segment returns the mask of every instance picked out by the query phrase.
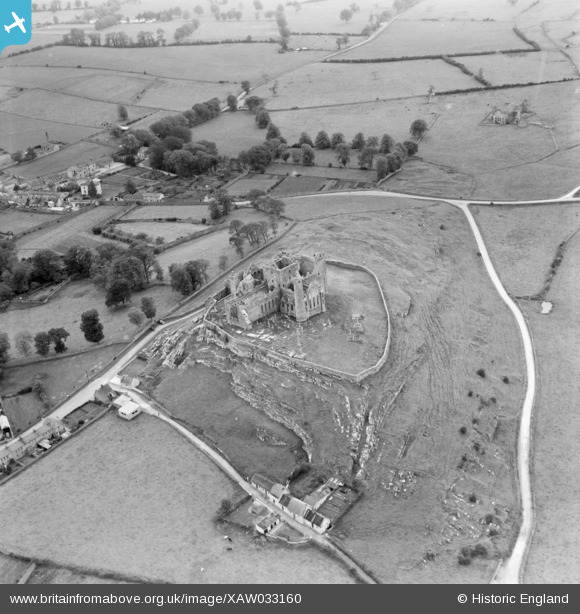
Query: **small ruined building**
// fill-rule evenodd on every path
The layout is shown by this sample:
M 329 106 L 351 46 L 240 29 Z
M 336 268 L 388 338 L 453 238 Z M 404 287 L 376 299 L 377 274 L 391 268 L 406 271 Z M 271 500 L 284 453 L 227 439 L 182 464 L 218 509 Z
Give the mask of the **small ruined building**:
M 312 256 L 291 256 L 282 251 L 271 260 L 251 265 L 247 270 L 230 276 L 227 281 L 228 296 L 224 299 L 224 309 L 226 321 L 230 324 L 249 330 L 254 322 L 274 313 L 282 313 L 292 317 L 298 322 L 304 322 L 315 315 L 326 311 L 326 262 L 324 253 L 317 253 Z
M 530 110 L 528 99 L 524 99 L 519 105 L 513 105 L 508 109 L 501 109 L 495 105 L 489 115 L 485 118 L 484 123 L 499 125 L 515 124 L 518 125 L 534 113 Z

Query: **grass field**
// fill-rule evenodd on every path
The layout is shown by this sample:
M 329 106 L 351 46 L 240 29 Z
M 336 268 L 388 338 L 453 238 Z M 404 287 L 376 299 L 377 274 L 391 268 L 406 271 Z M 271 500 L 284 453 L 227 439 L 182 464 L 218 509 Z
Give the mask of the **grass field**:
M 577 78 L 572 63 L 560 53 L 553 51 L 544 51 L 537 53 L 525 53 L 479 56 L 461 58 L 461 62 L 467 66 L 475 75 L 481 69 L 485 78 L 493 85 L 551 81 L 567 78 Z
M 14 347 L 14 335 L 21 330 L 30 331 L 33 335 L 41 331 L 46 331 L 54 327 L 65 327 L 71 335 L 65 342 L 70 351 L 95 347 L 86 341 L 80 329 L 80 314 L 89 309 L 97 308 L 104 328 L 105 342 L 121 341 L 128 342 L 138 329 L 127 319 L 127 311 L 130 306 L 140 306 L 141 296 L 149 296 L 154 299 L 158 314 L 162 315 L 178 300 L 167 285 L 153 286 L 133 295 L 132 303 L 125 308 L 110 310 L 105 307 L 105 292 L 96 289 L 90 281 L 72 282 L 59 294 L 43 305 L 27 309 L 11 310 L 0 313 L 0 329 L 8 332 Z M 17 356 L 14 349 L 12 355 Z
M 3 232 L 11 231 L 14 234 L 28 230 L 46 222 L 56 219 L 52 216 L 20 209 L 12 209 L 8 210 L 0 209 L 0 226 Z
M 363 193 L 359 194 L 331 194 L 325 195 L 289 197 L 286 200 L 286 208 L 285 215 L 298 220 L 323 219 L 331 216 L 375 212 L 382 212 L 390 214 L 412 209 L 424 209 L 433 206 L 432 202 L 412 199 L 367 194 Z
M 461 53 L 469 54 L 474 52 L 532 48 L 519 38 L 513 31 L 511 23 L 489 22 L 469 22 L 469 26 L 459 21 L 412 21 L 404 16 L 393 23 L 373 40 L 366 45 L 348 51 L 340 55 L 340 59 L 367 59 L 392 58 Z
M 192 141 L 208 140 L 216 143 L 220 155 L 225 155 L 235 157 L 241 151 L 263 143 L 267 132 L 258 128 L 252 114 L 246 111 L 231 112 L 223 113 L 218 117 L 196 127 L 192 131 Z
M 228 193 L 234 196 L 245 196 L 251 189 L 258 189 L 267 192 L 280 178 L 276 175 L 253 173 L 251 173 L 241 179 L 228 188 Z
M 508 291 L 516 296 L 535 294 L 543 284 L 559 244 L 570 237 L 562 262 L 545 298 L 554 305 L 550 314 L 541 315 L 539 302 L 520 300 L 519 304 L 529 323 L 534 344 L 539 378 L 534 409 L 532 467 L 532 484 L 536 514 L 534 535 L 525 570 L 524 581 L 530 583 L 573 583 L 578 576 L 579 569 L 577 557 L 569 555 L 580 545 L 580 534 L 573 519 L 578 510 L 578 492 L 575 468 L 578 463 L 578 453 L 575 441 L 579 426 L 577 409 L 579 398 L 577 382 L 578 358 L 577 348 L 580 341 L 580 331 L 576 308 L 579 284 L 577 261 L 580 256 L 580 234 L 571 235 L 580 228 L 580 205 L 564 204 L 504 209 L 480 207 L 477 219 L 497 269 Z
M 570 204 L 549 204 L 525 207 L 499 208 L 482 206 L 474 208 L 476 220 L 481 226 L 484 238 L 492 248 L 491 255 L 499 270 L 503 281 L 512 293 L 517 296 L 534 295 L 540 291 L 549 272 L 559 244 L 569 238 L 580 226 L 580 205 Z
M 131 211 L 125 216 L 123 216 L 122 220 L 141 219 L 150 219 L 172 217 L 183 219 L 193 218 L 198 219 L 202 217 L 206 217 L 207 211 L 207 205 L 170 205 L 159 204 L 155 205 L 147 205 L 141 206 Z
M 167 243 L 194 233 L 208 228 L 201 224 L 193 224 L 162 222 L 152 222 L 136 222 L 118 225 L 117 229 L 130 233 L 134 235 L 144 232 L 153 238 L 163 237 Z
M 99 128 L 52 122 L 46 120 L 34 119 L 13 113 L 0 112 L 0 123 L 2 127 L 2 132 L 0 136 L 0 147 L 11 153 L 41 144 L 46 140 L 46 132 L 48 132 L 51 139 L 64 143 L 75 143 L 94 134 Z M 58 154 L 51 154 L 35 162 L 18 166 L 18 170 L 25 169 L 29 178 L 37 175 L 34 171 L 30 172 L 29 168 L 33 163 L 35 168 L 51 167 L 49 161 L 53 163 L 53 156 Z M 47 173 L 55 172 L 50 169 Z
M 36 362 L 18 366 L 5 366 L 2 384 L 3 394 L 15 393 L 27 386 L 31 386 L 35 376 L 40 373 L 46 375 L 45 380 L 46 391 L 52 406 L 60 402 L 70 393 L 87 382 L 87 376 L 97 371 L 121 351 L 122 345 L 117 344 L 109 346 L 97 346 L 94 350 L 74 356 L 40 362 Z
M 523 10 L 519 4 L 513 5 L 503 0 L 488 0 L 484 3 L 473 0 L 463 0 L 459 5 L 452 0 L 426 0 L 415 5 L 404 13 L 404 19 L 413 20 L 430 19 L 441 20 L 469 21 L 473 19 L 480 20 L 488 18 L 492 18 L 503 21 L 510 21 Z
M 121 422 L 114 414 L 109 414 L 1 488 L 0 507 L 6 525 L 0 547 L 32 557 L 48 559 L 59 565 L 80 568 L 86 573 L 112 573 L 117 577 L 153 581 L 185 583 L 345 583 L 351 581 L 347 572 L 312 547 L 298 550 L 256 542 L 247 534 L 232 527 L 221 528 L 214 526 L 213 519 L 222 499 L 238 497 L 240 492 L 210 461 L 170 427 L 144 414 L 132 423 Z M 224 541 L 224 533 L 232 536 L 233 544 Z M 131 522 L 120 522 L 119 518 L 131 518 Z
M 64 253 L 70 245 L 81 244 L 93 247 L 103 241 L 108 241 L 92 234 L 92 227 L 102 223 L 106 220 L 121 213 L 124 207 L 117 205 L 104 205 L 84 211 L 79 214 L 64 220 L 58 225 L 29 234 L 17 241 L 16 245 L 20 257 L 30 257 L 37 249 L 49 248 Z
M 143 74 L 144 70 L 148 75 L 194 81 L 203 80 L 216 83 L 220 80 L 231 82 L 240 82 L 246 78 L 254 83 L 262 79 L 264 73 L 273 76 L 322 57 L 324 52 L 311 52 L 278 54 L 278 44 L 228 44 L 200 46 L 175 46 L 159 48 L 136 48 L 118 49 L 103 47 L 74 48 L 70 47 L 57 47 L 15 57 L 7 58 L 3 64 L 10 66 L 49 66 L 75 67 L 80 64 L 84 68 L 98 68 L 137 74 Z
M 241 474 L 250 476 L 257 472 L 265 472 L 278 481 L 285 482 L 292 471 L 305 459 L 300 440 L 294 433 L 238 397 L 231 389 L 231 379 L 228 375 L 202 365 L 198 365 L 185 371 L 177 370 L 164 370 L 159 385 L 155 388 L 154 397 L 176 417 L 193 427 L 203 430 L 204 434 L 217 444 Z M 198 357 L 204 357 L 202 351 Z
M 71 130 L 71 136 L 69 140 L 73 144 L 53 154 L 48 155 L 32 162 L 21 164 L 12 169 L 14 173 L 27 179 L 54 174 L 65 170 L 69 167 L 76 164 L 81 160 L 97 159 L 109 155 L 114 151 L 113 147 L 86 141 L 78 142 L 79 138 L 84 138 L 95 131 L 91 129 L 81 129 L 73 126 L 69 127 L 64 127 Z M 45 130 L 52 130 L 50 122 L 42 121 L 34 122 L 33 120 L 21 119 L 23 125 L 34 124 L 36 131 L 26 142 L 42 143 L 45 139 Z M 13 124 L 12 115 L 9 124 L 11 131 L 16 130 L 18 125 Z M 56 125 L 60 131 L 62 125 Z M 54 132 L 49 132 L 49 136 L 53 136 Z M 85 132 L 79 137 L 81 130 Z M 62 133 L 58 133 L 60 138 L 62 139 Z
M 351 141 L 357 132 L 361 131 L 367 136 L 375 135 L 380 138 L 383 133 L 388 133 L 397 141 L 407 140 L 409 136 L 408 130 L 412 121 L 419 117 L 423 117 L 427 109 L 426 98 L 421 97 L 413 100 L 388 102 L 376 101 L 370 103 L 333 106 L 322 108 L 285 111 L 272 111 L 270 115 L 272 120 L 279 128 L 290 144 L 297 142 L 301 132 L 305 131 L 314 139 L 319 130 L 324 130 L 330 135 L 335 132 L 343 132 L 347 142 Z M 429 115 L 428 120 L 433 117 Z
M 424 85 L 427 78 L 437 91 L 445 91 L 480 87 L 475 80 L 441 60 L 419 60 L 415 61 L 357 65 L 322 63 L 314 64 L 288 74 L 278 79 L 279 89 L 277 96 L 272 97 L 267 86 L 257 89 L 256 94 L 268 99 L 267 106 L 268 110 L 317 107 L 419 96 L 426 96 L 429 86 Z

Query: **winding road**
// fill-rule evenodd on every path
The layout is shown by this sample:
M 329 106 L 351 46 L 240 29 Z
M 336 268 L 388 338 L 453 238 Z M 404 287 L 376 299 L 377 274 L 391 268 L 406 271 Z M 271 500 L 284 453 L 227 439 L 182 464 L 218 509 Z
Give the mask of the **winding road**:
M 341 195 L 350 195 L 359 199 L 371 196 L 390 197 L 446 203 L 459 208 L 466 217 L 474 236 L 488 274 L 498 293 L 515 317 L 522 338 L 526 364 L 526 390 L 520 418 L 517 452 L 517 462 L 522 512 L 522 521 L 516 542 L 508 559 L 502 561 L 491 582 L 511 584 L 520 583 L 534 528 L 533 496 L 530 473 L 532 422 L 536 385 L 536 369 L 532 339 L 525 317 L 504 287 L 495 269 L 479 228 L 469 207 L 470 204 L 492 204 L 488 201 L 474 201 L 466 202 L 454 199 L 437 198 L 377 190 L 340 192 Z M 208 456 L 247 492 L 272 511 L 280 515 L 286 522 L 345 562 L 351 567 L 355 567 L 360 576 L 368 583 L 376 582 L 349 557 L 334 546 L 328 538 L 300 524 L 266 499 L 217 452 L 181 425 L 151 405 L 149 401 L 135 390 L 117 386 L 121 390 L 132 397 L 150 414 L 168 423 Z M 198 315 L 203 311 L 201 307 L 182 316 L 174 317 L 154 330 L 131 346 L 110 366 L 89 383 L 66 400 L 51 413 L 50 416 L 61 420 L 81 405 L 93 399 L 96 390 L 115 376 L 148 344 L 161 332 L 170 326 Z M 536 201 L 497 201 L 492 203 L 497 206 L 527 206 L 535 204 L 580 202 L 577 195 L 579 187 L 559 198 Z M 287 201 L 298 201 L 303 198 L 332 199 L 336 193 L 316 194 L 288 197 Z

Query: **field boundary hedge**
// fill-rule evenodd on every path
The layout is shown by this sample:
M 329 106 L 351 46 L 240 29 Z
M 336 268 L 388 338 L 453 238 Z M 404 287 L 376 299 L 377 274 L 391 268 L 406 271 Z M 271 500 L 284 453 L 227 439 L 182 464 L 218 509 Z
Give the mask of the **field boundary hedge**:
M 433 60 L 441 60 L 445 57 L 449 58 L 462 57 L 471 57 L 503 54 L 506 55 L 517 53 L 533 53 L 541 50 L 538 45 L 538 48 L 528 49 L 530 48 L 519 48 L 506 50 L 492 51 L 486 51 L 466 53 L 461 52 L 449 54 L 433 54 L 417 56 L 406 56 L 363 59 L 332 59 L 324 60 L 320 63 L 354 64 L 377 63 L 399 62 L 406 61 Z

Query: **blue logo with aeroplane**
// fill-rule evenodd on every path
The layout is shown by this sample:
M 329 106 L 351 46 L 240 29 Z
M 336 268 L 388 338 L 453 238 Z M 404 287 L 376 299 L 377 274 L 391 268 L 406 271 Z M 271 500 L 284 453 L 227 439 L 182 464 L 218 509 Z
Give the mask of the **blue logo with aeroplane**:
M 31 40 L 32 25 L 31 12 L 31 0 L 0 0 L 0 52 L 6 47 L 14 45 L 23 45 L 27 43 Z

